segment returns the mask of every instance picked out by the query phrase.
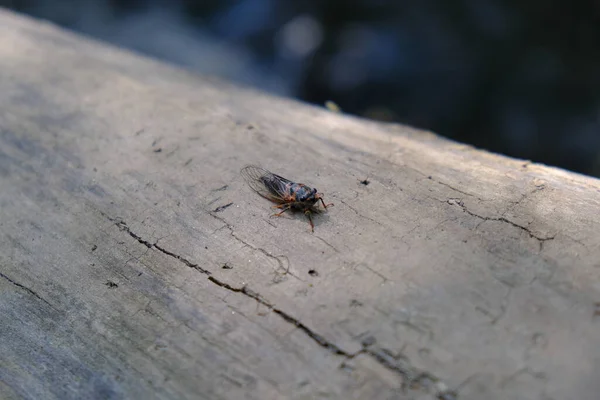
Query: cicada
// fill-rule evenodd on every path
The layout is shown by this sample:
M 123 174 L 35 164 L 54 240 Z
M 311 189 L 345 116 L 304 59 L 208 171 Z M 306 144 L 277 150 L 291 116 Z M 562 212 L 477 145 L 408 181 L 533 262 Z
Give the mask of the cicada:
M 334 204 L 326 204 L 322 196 L 316 189 L 301 183 L 296 183 L 289 180 L 258 166 L 250 165 L 245 167 L 241 170 L 241 174 L 252 190 L 263 197 L 278 204 L 272 207 L 282 210 L 272 216 L 278 217 L 289 210 L 298 210 L 303 212 L 308 217 L 312 232 L 314 232 L 314 224 L 312 220 L 312 213 L 318 213 L 321 211 L 318 207 L 319 200 L 325 210 Z

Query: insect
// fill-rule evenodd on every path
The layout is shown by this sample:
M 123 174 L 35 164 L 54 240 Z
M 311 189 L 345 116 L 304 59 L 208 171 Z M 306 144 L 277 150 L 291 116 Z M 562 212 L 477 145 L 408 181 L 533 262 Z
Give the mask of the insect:
M 308 217 L 312 232 L 314 232 L 314 226 L 311 214 L 320 212 L 317 202 L 320 200 L 325 210 L 334 204 L 325 204 L 322 194 L 318 193 L 316 188 L 312 188 L 302 183 L 296 183 L 289 180 L 260 167 L 252 165 L 248 165 L 241 170 L 241 174 L 252 190 L 263 197 L 278 204 L 272 207 L 282 210 L 272 216 L 280 216 L 288 210 L 298 210 L 303 212 Z

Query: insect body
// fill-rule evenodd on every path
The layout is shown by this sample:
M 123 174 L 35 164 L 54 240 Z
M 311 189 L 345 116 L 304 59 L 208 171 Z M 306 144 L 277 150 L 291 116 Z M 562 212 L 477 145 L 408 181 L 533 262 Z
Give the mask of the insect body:
M 245 167 L 241 170 L 241 174 L 252 189 L 261 196 L 273 202 L 278 203 L 274 208 L 282 209 L 279 213 L 274 214 L 274 216 L 280 216 L 285 212 L 291 209 L 303 211 L 308 217 L 312 232 L 314 232 L 314 225 L 312 219 L 311 214 L 320 212 L 317 202 L 320 201 L 325 209 L 334 204 L 326 204 L 323 199 L 322 194 L 318 193 L 316 188 L 311 188 L 301 183 L 296 183 L 257 166 L 250 165 Z

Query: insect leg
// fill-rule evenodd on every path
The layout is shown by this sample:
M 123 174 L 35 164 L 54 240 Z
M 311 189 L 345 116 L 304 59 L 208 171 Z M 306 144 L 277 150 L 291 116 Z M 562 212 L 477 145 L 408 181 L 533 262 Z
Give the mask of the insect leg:
M 314 225 L 312 219 L 310 210 L 306 210 L 305 213 L 306 216 L 308 217 L 311 228 L 311 232 L 314 232 Z
M 280 212 L 272 215 L 273 216 L 279 217 L 280 216 L 287 211 L 290 210 L 291 206 L 289 205 L 281 205 L 284 207 L 279 207 L 277 208 L 282 208 L 284 209 Z
M 333 203 L 326 204 L 321 196 L 319 199 L 321 202 L 324 208 L 326 209 L 331 206 L 335 206 L 334 205 Z

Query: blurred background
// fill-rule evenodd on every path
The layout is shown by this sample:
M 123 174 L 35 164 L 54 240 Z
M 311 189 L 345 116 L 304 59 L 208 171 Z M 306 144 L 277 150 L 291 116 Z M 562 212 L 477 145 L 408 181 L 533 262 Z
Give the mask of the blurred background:
M 493 151 L 600 177 L 600 0 L 421 0 L 417 1 L 397 0 L 0 0 L 0 5 L 27 14 L 52 21 L 61 26 L 198 71 L 256 87 L 269 92 L 321 105 L 331 99 L 345 112 L 377 120 L 398 122 L 434 131 L 438 134 Z

